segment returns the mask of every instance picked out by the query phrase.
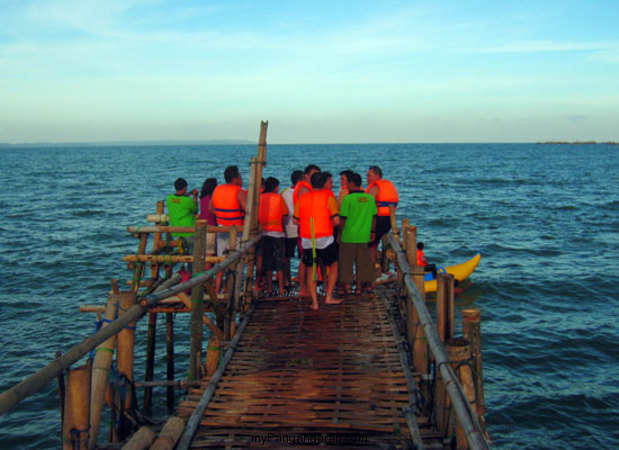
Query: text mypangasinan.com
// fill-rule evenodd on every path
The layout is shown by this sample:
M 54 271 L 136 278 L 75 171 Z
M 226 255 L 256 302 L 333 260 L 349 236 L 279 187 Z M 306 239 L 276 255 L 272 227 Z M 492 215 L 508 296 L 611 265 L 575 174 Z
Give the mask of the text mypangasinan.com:
M 258 443 L 262 445 L 273 444 L 302 445 L 314 445 L 323 444 L 330 445 L 353 444 L 367 444 L 368 440 L 367 436 L 362 436 L 350 434 L 346 434 L 342 435 L 338 434 L 316 433 L 269 433 L 251 436 L 251 443 Z

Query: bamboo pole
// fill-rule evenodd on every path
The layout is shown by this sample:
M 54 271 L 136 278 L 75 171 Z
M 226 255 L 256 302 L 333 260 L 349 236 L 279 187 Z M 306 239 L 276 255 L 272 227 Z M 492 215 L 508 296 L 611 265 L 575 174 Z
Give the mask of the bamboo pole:
M 61 419 L 61 434 L 64 424 L 64 410 L 66 390 L 66 386 L 64 374 L 62 371 L 57 378 L 60 409 Z M 58 359 L 63 353 L 59 350 L 55 353 L 55 358 Z
M 417 309 L 414 305 L 413 296 L 410 296 L 412 315 L 412 321 L 414 329 L 413 356 L 414 367 L 422 376 L 428 373 L 430 356 L 429 352 L 427 339 Z M 416 253 L 417 231 L 417 227 L 410 227 L 408 231 L 409 237 L 409 253 L 407 253 L 407 262 L 409 262 L 408 257 L 412 259 L 412 264 L 409 263 L 412 279 L 417 291 L 425 306 L 425 284 L 423 268 L 417 265 Z
M 198 284 L 192 287 L 191 296 L 192 303 L 191 322 L 191 332 L 190 353 L 189 370 L 188 375 L 189 379 L 197 379 L 200 375 L 200 368 L 202 364 L 202 345 L 203 341 L 204 289 L 202 284 Z M 206 251 L 206 220 L 197 220 L 196 225 L 194 255 L 195 263 L 193 267 L 193 275 L 204 272 L 205 268 L 204 258 Z
M 221 340 L 219 336 L 214 333 L 210 338 L 208 342 L 207 352 L 206 357 L 206 363 L 205 368 L 207 377 L 211 377 L 217 369 L 219 362 L 221 351 Z
M 474 413 L 477 417 L 476 399 L 475 394 L 475 384 L 473 378 L 472 369 L 470 365 L 471 355 L 468 340 L 461 338 L 450 339 L 445 343 L 452 367 L 457 374 L 465 393 Z M 456 426 L 456 441 L 458 449 L 467 449 L 466 435 L 458 420 Z
M 483 435 L 476 415 L 467 400 L 463 389 L 450 365 L 446 351 L 435 328 L 424 301 L 414 284 L 406 258 L 402 249 L 395 239 L 389 235 L 388 239 L 396 252 L 397 261 L 404 276 L 404 281 L 411 296 L 427 338 L 427 341 L 437 364 L 438 371 L 445 381 L 447 390 L 452 402 L 453 408 L 466 434 L 469 446 L 473 449 L 488 449 L 489 447 Z
M 227 286 L 226 307 L 226 311 L 223 330 L 224 332 L 225 339 L 229 340 L 234 333 L 235 309 L 234 299 L 235 297 L 236 277 L 232 277 L 228 275 L 226 281 Z M 236 250 L 237 246 L 238 234 L 237 230 L 233 229 L 230 234 L 229 243 L 229 248 L 232 250 Z M 243 264 L 242 263 L 230 268 L 230 274 L 238 268 L 240 267 L 242 275 Z
M 154 366 L 156 347 L 156 330 L 157 314 L 149 310 L 147 339 L 146 358 L 145 381 L 152 381 L 154 376 Z M 143 403 L 143 408 L 146 413 L 150 414 L 152 410 L 152 388 L 148 387 L 144 390 Z
M 144 263 L 137 263 L 134 270 L 132 281 L 132 285 L 131 290 L 137 292 L 139 288 L 140 282 L 143 276 L 144 272 Z M 148 234 L 142 234 L 140 237 L 140 242 L 138 248 L 138 254 L 144 254 L 146 251 L 147 240 L 148 238 Z
M 126 231 L 132 234 L 166 233 L 195 233 L 195 227 L 186 227 L 151 225 L 153 226 L 128 226 Z M 243 230 L 243 226 L 240 225 L 236 226 L 228 226 L 208 225 L 205 230 L 210 233 L 229 233 L 232 228 L 236 228 L 239 232 Z
M 250 251 L 245 259 L 246 263 L 246 274 L 243 293 L 241 292 L 242 280 L 242 271 L 243 267 L 237 265 L 237 277 L 235 291 L 235 306 L 236 310 L 242 313 L 247 312 L 251 302 L 251 298 L 253 290 L 254 272 L 256 257 L 255 251 Z M 261 184 L 262 176 L 257 176 L 261 172 L 262 164 L 266 164 L 266 160 L 261 160 L 259 154 L 258 158 L 252 158 L 250 168 L 250 188 L 253 198 L 255 198 L 255 192 L 259 192 L 260 188 L 255 183 Z M 252 204 L 251 210 L 246 217 L 245 226 L 243 230 L 243 242 L 251 236 L 255 236 L 259 232 L 255 213 L 259 208 L 259 199 L 257 207 Z
M 485 421 L 485 403 L 483 383 L 483 372 L 481 342 L 481 332 L 480 328 L 481 312 L 475 309 L 466 309 L 462 311 L 463 321 L 463 337 L 469 341 L 471 354 L 473 361 L 476 397 L 477 401 L 477 408 L 478 416 L 482 429 L 488 438 Z
M 62 434 L 63 448 L 67 450 L 71 450 L 77 448 L 86 448 L 90 437 L 89 414 L 90 416 L 90 382 L 92 361 L 89 359 L 87 363 L 75 369 L 70 369 L 67 374 L 66 381 L 66 391 L 64 405 Z
M 185 428 L 185 420 L 177 416 L 173 416 L 168 419 L 159 435 L 150 448 L 150 450 L 173 450 L 176 444 L 180 438 Z
M 172 313 L 166 313 L 166 377 L 168 382 L 174 380 L 174 368 L 175 364 L 174 357 L 174 317 Z M 174 387 L 171 385 L 167 387 L 167 408 L 169 413 L 174 409 L 175 397 Z
M 134 360 L 134 349 L 135 331 L 136 321 L 129 323 L 123 330 L 118 333 L 117 352 L 117 369 L 120 375 L 124 375 L 132 384 L 134 376 L 134 370 L 133 366 Z M 136 297 L 135 292 L 122 292 L 119 297 L 119 316 L 124 315 L 131 307 L 135 305 Z M 129 409 L 132 405 L 132 396 L 129 390 L 124 401 L 124 407 Z
M 121 318 L 115 321 L 73 347 L 66 353 L 54 360 L 38 371 L 0 394 L 0 416 L 13 408 L 23 400 L 41 389 L 54 379 L 64 370 L 98 345 L 116 334 L 130 322 L 138 319 L 145 315 L 149 308 L 156 306 L 160 301 L 182 292 L 196 284 L 206 282 L 214 278 L 217 273 L 224 270 L 237 261 L 251 248 L 259 241 L 260 237 L 256 237 L 243 245 L 241 249 L 229 256 L 227 260 L 215 266 L 203 274 L 185 282 L 174 285 L 180 281 L 180 275 L 176 274 L 164 283 L 154 292 L 145 295 L 139 298 L 139 302 L 133 307 Z
M 123 261 L 131 263 L 136 263 L 136 262 L 153 264 L 151 263 L 160 263 L 167 265 L 181 263 L 194 263 L 194 259 L 193 255 L 175 255 L 145 254 L 140 255 L 127 255 L 123 257 Z M 210 256 L 206 256 L 203 260 L 207 263 L 216 263 L 224 261 L 226 257 Z
M 162 233 L 160 232 L 155 232 L 154 234 L 154 238 L 153 249 L 156 250 L 160 248 L 162 243 Z M 161 216 L 164 213 L 165 209 L 165 204 L 163 200 L 159 200 L 161 201 L 157 201 L 156 213 Z
M 436 298 L 437 304 L 436 308 L 437 318 L 437 329 L 442 341 L 444 342 L 454 336 L 454 279 L 453 275 L 442 273 L 437 275 L 437 294 Z
M 155 281 L 156 280 L 158 279 L 159 275 L 159 263 L 155 261 L 151 261 L 149 266 L 151 271 L 151 280 Z
M 263 168 L 267 162 L 267 139 L 268 121 L 261 121 L 258 145 L 257 157 L 250 160 L 250 179 L 248 197 L 248 203 L 241 242 L 243 244 L 258 234 L 258 216 L 262 179 Z M 237 266 L 237 273 L 235 285 L 235 296 L 234 298 L 236 311 L 243 313 L 247 312 L 251 298 L 253 273 L 255 262 L 255 252 L 251 252 L 245 259 L 245 263 L 241 265 Z M 247 266 L 245 281 L 245 288 L 244 293 L 241 292 L 242 282 L 242 272 L 243 266 Z M 246 301 L 244 307 L 241 305 L 243 298 Z
M 88 444 L 88 448 L 93 448 L 95 445 L 100 425 L 103 406 L 105 395 L 109 382 L 109 373 L 113 358 L 115 343 L 116 345 L 116 334 L 113 334 L 104 342 L 99 345 L 95 351 L 94 363 L 93 363 L 91 387 L 92 388 L 90 408 L 90 416 L 91 432 Z M 117 318 L 119 299 L 119 295 L 111 294 L 108 299 L 105 316 L 102 327 L 104 329 Z
M 152 427 L 146 426 L 141 426 L 138 430 L 124 446 L 123 444 L 122 450 L 145 450 L 150 448 L 156 436 L 156 435 Z

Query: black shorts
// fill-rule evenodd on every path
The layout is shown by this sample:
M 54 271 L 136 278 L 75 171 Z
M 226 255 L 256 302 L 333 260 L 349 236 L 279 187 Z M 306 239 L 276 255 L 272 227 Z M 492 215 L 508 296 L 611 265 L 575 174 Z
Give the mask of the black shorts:
M 263 270 L 266 272 L 283 270 L 284 252 L 284 237 L 278 238 L 267 236 L 263 236 L 262 240 L 263 262 Z
M 316 264 L 322 264 L 328 266 L 338 261 L 338 247 L 334 241 L 330 245 L 323 249 L 316 249 Z M 303 249 L 303 263 L 308 267 L 314 265 L 313 253 L 312 249 Z
M 376 218 L 375 235 L 375 239 L 369 245 L 377 245 L 380 241 L 381 237 L 391 230 L 391 220 L 390 216 L 377 216 Z
M 298 238 L 294 237 L 296 238 L 286 238 L 285 241 L 285 255 L 287 259 L 289 259 L 295 256 L 295 249 L 299 249 L 298 242 Z M 300 257 L 300 252 L 299 255 Z

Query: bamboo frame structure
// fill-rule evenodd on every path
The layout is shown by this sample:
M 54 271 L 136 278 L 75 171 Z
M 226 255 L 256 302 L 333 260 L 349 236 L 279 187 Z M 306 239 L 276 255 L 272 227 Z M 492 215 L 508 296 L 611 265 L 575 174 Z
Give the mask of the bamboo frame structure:
M 399 292 L 391 299 L 373 296 L 347 300 L 341 307 L 332 309 L 341 316 L 327 320 L 313 311 L 282 299 L 257 300 L 251 297 L 256 246 L 261 238 L 257 224 L 262 171 L 266 163 L 266 122 L 262 122 L 258 157 L 252 158 L 246 220 L 236 246 L 238 227 L 211 227 L 199 220 L 194 227 L 168 227 L 162 201 L 157 203 L 157 214 L 147 216 L 156 226 L 126 228 L 139 239 L 138 253 L 122 259 L 130 264 L 133 275 L 128 292 L 120 292 L 115 284 L 105 309 L 106 319 L 103 328 L 32 376 L 0 395 L 0 415 L 67 369 L 89 351 L 98 346 L 92 369 L 92 390 L 87 396 L 73 393 L 74 370 L 67 374 L 67 393 L 63 398 L 63 428 L 87 429 L 90 423 L 90 436 L 79 433 L 80 446 L 95 447 L 114 349 L 119 372 L 136 386 L 144 388 L 144 410 L 151 410 L 153 386 L 167 387 L 167 404 L 169 413 L 174 408 L 174 388 L 204 391 L 187 421 L 172 416 L 158 437 L 152 428 L 141 426 L 124 448 L 188 448 L 199 426 L 206 424 L 225 406 L 215 398 L 219 383 L 232 385 L 224 378 L 227 368 L 238 359 L 248 358 L 232 368 L 233 375 L 250 368 L 237 384 L 241 387 L 233 396 L 248 402 L 224 412 L 229 424 L 244 420 L 253 406 L 258 408 L 257 416 L 270 416 L 261 424 L 277 428 L 279 420 L 290 427 L 300 427 L 307 416 L 326 429 L 341 432 L 348 429 L 387 435 L 400 426 L 403 437 L 417 448 L 423 448 L 425 438 L 442 439 L 430 418 L 420 408 L 426 382 L 433 367 L 444 383 L 445 403 L 458 419 L 457 445 L 478 449 L 489 448 L 479 424 L 483 422 L 483 395 L 479 396 L 480 382 L 474 375 L 481 374 L 481 352 L 471 344 L 471 355 L 448 355 L 441 342 L 453 337 L 453 280 L 442 276 L 437 296 L 446 298 L 446 307 L 438 306 L 437 324 L 442 331 L 436 331 L 424 303 L 423 272 L 416 264 L 416 230 L 407 219 L 402 223 L 403 251 L 396 220 L 392 214 L 392 231 L 384 238 L 389 249 L 382 255 L 387 267 L 391 260 L 399 269 Z M 174 380 L 174 311 L 191 312 L 189 380 Z M 288 355 L 290 341 L 298 339 L 300 325 L 314 321 L 314 325 L 308 329 L 308 341 L 313 343 L 326 325 L 344 333 L 337 338 L 324 340 L 313 349 L 305 343 L 304 351 L 316 352 L 316 369 L 309 368 L 305 376 L 295 379 L 293 374 L 308 369 L 308 362 L 295 353 Z M 135 322 L 149 313 L 145 382 L 133 382 L 133 346 Z M 166 381 L 154 381 L 156 319 L 159 312 L 166 312 Z M 205 230 L 231 233 L 231 254 L 224 260 L 205 257 Z M 162 254 L 175 245 L 163 233 L 195 231 L 196 241 L 194 255 Z M 276 399 L 265 406 L 262 399 L 248 397 L 264 380 L 279 389 L 286 385 L 300 390 L 276 392 Z M 287 406 L 285 396 L 316 396 L 318 400 L 309 410 Z M 211 281 L 222 271 L 228 271 L 228 290 L 224 300 L 215 292 Z M 280 340 L 283 333 L 289 337 L 280 344 L 262 349 L 258 356 L 253 347 L 266 333 Z M 194 277 L 181 283 L 179 274 L 173 274 L 174 264 L 194 263 Z M 255 315 L 260 317 L 241 355 L 232 358 Z M 297 326 L 279 327 L 275 324 L 283 312 L 296 314 Z M 479 320 L 470 314 L 465 333 L 479 336 Z M 203 350 L 203 326 L 212 332 L 205 356 Z M 75 422 L 74 415 L 85 408 L 87 421 Z M 102 307 L 86 305 L 79 309 L 103 314 Z M 132 396 L 120 400 L 120 408 L 132 408 Z M 369 312 L 381 310 L 380 324 L 375 323 Z M 145 253 L 150 234 L 154 236 L 152 254 Z M 216 313 L 215 324 L 204 312 L 208 306 Z M 378 327 L 381 332 L 365 333 L 368 323 Z M 144 280 L 146 263 L 150 269 L 150 280 Z M 206 271 L 205 264 L 212 261 L 218 264 Z M 363 317 L 362 321 L 350 323 L 350 317 Z M 165 270 L 167 280 L 159 279 L 160 270 Z M 264 364 L 275 364 L 264 372 L 260 371 Z M 75 401 L 85 397 L 88 401 L 81 406 Z M 215 412 L 203 416 L 213 403 Z M 240 327 L 234 327 L 237 314 L 241 319 Z M 336 401 L 324 400 L 334 392 Z M 184 293 L 188 289 L 192 290 L 191 299 Z M 450 428 L 449 419 L 441 427 Z M 479 371 L 475 354 L 479 354 Z M 458 382 L 456 371 L 463 377 Z
M 431 317 L 413 281 L 405 254 L 399 244 L 392 236 L 388 235 L 387 240 L 395 251 L 398 264 L 404 276 L 404 280 L 418 314 L 422 326 L 426 335 L 429 346 L 452 403 L 455 414 L 466 435 L 469 447 L 473 449 L 485 449 L 489 448 L 482 431 L 476 414 L 472 409 L 466 398 L 464 391 L 453 370 L 449 364 L 449 359 L 437 331 L 434 327 Z

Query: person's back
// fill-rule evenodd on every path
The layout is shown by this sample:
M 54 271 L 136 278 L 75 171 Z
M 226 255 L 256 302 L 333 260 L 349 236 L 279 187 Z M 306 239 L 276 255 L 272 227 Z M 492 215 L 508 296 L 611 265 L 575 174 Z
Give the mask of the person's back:
M 373 196 L 363 191 L 361 187 L 361 175 L 352 172 L 348 177 L 348 193 L 343 199 L 340 211 L 340 217 L 342 225 L 340 240 L 339 266 L 340 270 L 340 281 L 347 293 L 352 293 L 351 286 L 355 278 L 353 269 L 356 264 L 356 272 L 357 292 L 371 292 L 373 283 L 376 276 L 374 269 L 370 252 L 368 245 L 374 236 L 376 223 L 377 207 Z
M 288 216 L 288 208 L 282 196 L 275 192 L 268 192 L 260 194 L 259 222 L 264 232 L 277 237 L 284 237 L 284 229 L 283 222 L 285 217 Z
M 197 207 L 196 199 L 186 196 L 187 187 L 187 183 L 184 179 L 180 178 L 175 181 L 176 193 L 168 195 L 166 199 L 166 204 L 168 211 L 170 226 L 175 227 L 191 227 L 195 226 Z M 195 233 L 187 232 L 177 233 L 172 233 L 173 237 L 186 237 L 191 236 Z M 197 197 L 197 192 L 194 192 L 194 197 Z
M 218 185 L 213 192 L 211 199 L 212 209 L 215 215 L 216 219 L 218 225 L 222 226 L 243 225 L 244 211 L 241 207 L 240 203 L 237 198 L 238 192 L 243 189 L 237 185 L 228 183 L 223 185 Z
M 341 242 L 348 243 L 369 243 L 371 239 L 372 228 L 374 218 L 377 213 L 377 207 L 373 196 L 360 190 L 351 191 L 343 198 L 340 210 L 340 217 L 346 220 L 341 232 Z

